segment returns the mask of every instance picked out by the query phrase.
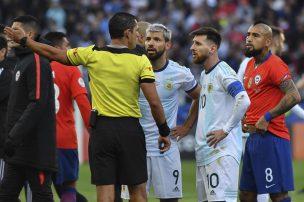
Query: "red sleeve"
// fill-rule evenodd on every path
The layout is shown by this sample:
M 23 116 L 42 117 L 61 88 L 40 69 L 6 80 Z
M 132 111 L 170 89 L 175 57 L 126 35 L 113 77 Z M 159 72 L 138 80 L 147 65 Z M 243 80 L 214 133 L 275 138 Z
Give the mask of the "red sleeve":
M 87 129 L 89 127 L 89 123 L 91 107 L 87 96 L 86 94 L 82 94 L 78 95 L 75 99 L 81 113 L 84 123 Z
M 83 94 L 87 94 L 87 90 L 86 89 L 85 84 L 80 71 L 77 67 L 73 67 L 72 69 L 73 69 L 71 73 L 71 87 L 72 95 L 75 99 L 78 95 Z
M 271 64 L 270 74 L 272 82 L 277 86 L 278 86 L 284 81 L 292 79 L 291 75 L 289 71 L 288 67 L 282 60 L 278 59 L 279 60 L 274 60 L 272 66 Z

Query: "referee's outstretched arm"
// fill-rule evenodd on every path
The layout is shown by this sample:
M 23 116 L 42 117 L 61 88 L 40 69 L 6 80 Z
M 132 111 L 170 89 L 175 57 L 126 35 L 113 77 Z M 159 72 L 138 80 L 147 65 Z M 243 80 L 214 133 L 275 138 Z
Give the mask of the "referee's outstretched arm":
M 13 40 L 21 45 L 25 47 L 25 46 L 31 49 L 38 54 L 47 58 L 51 60 L 52 61 L 57 61 L 63 64 L 68 65 L 72 65 L 68 59 L 67 56 L 67 51 L 65 50 L 59 49 L 49 45 L 37 42 L 30 38 L 26 36 L 26 35 L 23 31 L 23 30 L 17 28 L 5 27 L 4 32 Z

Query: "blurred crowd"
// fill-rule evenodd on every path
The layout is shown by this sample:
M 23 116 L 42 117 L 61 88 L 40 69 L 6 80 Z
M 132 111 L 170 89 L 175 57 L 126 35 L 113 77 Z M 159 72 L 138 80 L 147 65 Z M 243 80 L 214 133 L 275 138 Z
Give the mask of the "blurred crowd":
M 202 69 L 191 63 L 191 55 L 190 48 L 191 40 L 187 34 L 200 26 L 208 25 L 214 27 L 221 31 L 223 38 L 220 50 L 220 58 L 226 61 L 237 71 L 239 65 L 244 57 L 243 51 L 245 36 L 249 26 L 256 20 L 263 20 L 273 25 L 281 27 L 285 31 L 286 41 L 282 57 L 284 61 L 288 64 L 295 80 L 298 80 L 304 72 L 304 1 L 298 0 L 29 0 L 25 1 L 21 0 L 0 0 L 0 22 L 9 25 L 14 17 L 24 14 L 30 14 L 38 18 L 41 22 L 43 29 L 42 33 L 46 33 L 49 31 L 62 31 L 67 33 L 73 47 L 80 46 L 86 46 L 94 43 L 102 46 L 109 42 L 108 27 L 107 25 L 109 17 L 114 13 L 120 11 L 126 11 L 136 15 L 139 20 L 147 21 L 152 23 L 157 22 L 167 25 L 173 32 L 173 47 L 170 53 L 170 58 L 190 68 L 196 77 L 198 78 Z

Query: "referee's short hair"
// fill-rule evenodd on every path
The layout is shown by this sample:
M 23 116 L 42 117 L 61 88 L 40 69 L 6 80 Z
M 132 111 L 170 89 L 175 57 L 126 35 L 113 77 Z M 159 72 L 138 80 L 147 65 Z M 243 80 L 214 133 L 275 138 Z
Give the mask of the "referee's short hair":
M 118 39 L 123 37 L 124 35 L 124 31 L 130 29 L 132 30 L 136 25 L 138 23 L 136 22 L 137 18 L 133 15 L 125 12 L 118 12 L 110 19 L 109 24 L 109 31 L 111 39 Z

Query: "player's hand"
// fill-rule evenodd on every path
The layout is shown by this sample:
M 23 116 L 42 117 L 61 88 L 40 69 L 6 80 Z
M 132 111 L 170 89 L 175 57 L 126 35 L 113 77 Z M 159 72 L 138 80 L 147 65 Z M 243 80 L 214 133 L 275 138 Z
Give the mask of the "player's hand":
M 213 145 L 215 149 L 217 145 L 217 144 L 227 136 L 227 134 L 222 130 L 215 130 L 217 131 L 212 131 L 207 134 L 207 143 L 211 148 Z
M 17 43 L 20 43 L 20 41 L 23 37 L 27 37 L 26 36 L 25 32 L 22 29 L 18 28 L 5 27 L 4 32 L 9 38 Z
M 259 133 L 264 133 L 266 132 L 268 128 L 269 122 L 266 121 L 264 117 L 265 116 L 261 116 L 261 118 L 257 121 L 255 125 L 256 129 L 256 132 Z
M 170 149 L 171 142 L 169 136 L 165 137 L 161 136 L 159 136 L 158 140 L 160 152 L 162 154 Z
M 190 130 L 190 128 L 185 126 L 177 126 L 171 129 L 171 134 L 175 139 L 176 137 L 177 141 L 181 140 L 183 137 L 187 136 Z
M 246 116 L 244 116 L 241 121 L 242 128 L 242 132 L 247 133 L 249 129 L 246 123 Z
M 5 152 L 6 156 L 11 157 L 15 154 L 16 150 L 16 147 L 13 143 L 11 139 L 12 138 L 7 138 L 7 139 L 4 146 L 4 154 Z

